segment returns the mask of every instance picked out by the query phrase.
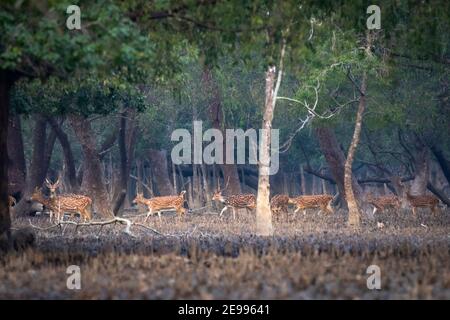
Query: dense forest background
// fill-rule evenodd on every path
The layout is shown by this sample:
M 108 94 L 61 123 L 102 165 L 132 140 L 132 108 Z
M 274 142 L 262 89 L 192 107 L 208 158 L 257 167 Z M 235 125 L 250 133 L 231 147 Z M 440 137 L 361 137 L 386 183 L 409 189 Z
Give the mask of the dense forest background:
M 354 196 L 363 202 L 365 194 L 398 194 L 399 181 L 407 184 L 415 194 L 435 193 L 445 204 L 450 205 L 450 37 L 450 4 L 446 1 L 392 1 L 381 5 L 381 29 L 368 31 L 366 26 L 368 2 L 364 1 L 282 1 L 254 1 L 244 4 L 239 1 L 134 1 L 76 1 L 81 9 L 81 30 L 66 29 L 67 3 L 56 1 L 6 1 L 1 4 L 0 24 L 2 29 L 0 51 L 2 91 L 2 106 L 9 110 L 7 150 L 8 193 L 18 200 L 14 215 L 26 215 L 35 210 L 28 200 L 35 187 L 41 187 L 47 177 L 54 182 L 60 175 L 63 182 L 60 192 L 89 194 L 99 216 L 119 215 L 129 208 L 137 190 L 148 196 L 175 194 L 186 189 L 190 208 L 209 206 L 212 192 L 229 180 L 228 193 L 257 192 L 259 178 L 257 165 L 174 165 L 170 159 L 172 130 L 179 128 L 192 129 L 193 121 L 203 120 L 203 129 L 260 128 L 267 111 L 267 81 L 271 66 L 275 66 L 274 79 L 281 78 L 271 126 L 280 130 L 280 171 L 270 178 L 270 194 L 338 194 L 334 204 L 346 209 L 344 168 L 363 100 L 362 127 L 359 143 L 351 163 Z

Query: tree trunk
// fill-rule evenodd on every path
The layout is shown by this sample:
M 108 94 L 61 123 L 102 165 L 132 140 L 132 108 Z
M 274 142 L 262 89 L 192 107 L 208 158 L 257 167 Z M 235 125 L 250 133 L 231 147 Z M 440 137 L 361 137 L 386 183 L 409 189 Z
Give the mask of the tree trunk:
M 46 156 L 46 119 L 41 115 L 37 114 L 35 117 L 35 122 L 32 139 L 33 149 L 31 164 L 30 169 L 29 178 L 27 184 L 27 195 L 31 194 L 36 187 L 41 187 L 44 181 L 46 174 L 43 170 L 45 166 Z
M 60 144 L 62 149 L 64 158 L 65 168 L 67 179 L 69 183 L 71 192 L 78 192 L 79 188 L 78 181 L 76 175 L 75 162 L 71 146 L 67 135 L 62 129 L 60 124 L 53 118 L 49 117 L 48 120 L 49 123 L 55 133 Z
M 70 122 L 76 136 L 80 143 L 82 148 L 84 161 L 83 168 L 83 183 L 82 187 L 91 198 L 92 196 L 96 212 L 103 218 L 111 218 L 113 216 L 105 184 L 101 161 L 96 146 L 96 141 L 89 122 L 88 119 L 75 115 L 70 115 Z
M 158 189 L 158 194 L 162 196 L 169 195 L 175 195 L 174 189 L 170 180 L 167 161 L 167 154 L 166 150 L 158 150 L 150 149 L 147 153 L 149 159 L 152 167 L 153 168 L 152 173 L 154 177 L 157 189 Z
M 346 159 L 344 154 L 340 147 L 335 134 L 333 130 L 329 128 L 325 127 L 317 127 L 315 131 L 316 136 L 319 141 L 319 145 L 322 152 L 326 160 L 329 169 L 333 178 L 336 183 L 341 200 L 345 199 L 344 177 L 345 171 L 344 173 Z M 353 183 L 353 192 L 356 198 L 360 199 L 362 195 L 362 191 L 354 175 L 352 179 Z M 341 204 L 346 205 L 346 201 L 340 201 Z
M 306 184 L 304 170 L 303 166 L 301 164 L 300 169 L 300 177 L 301 179 L 300 184 L 301 194 L 304 195 L 306 194 Z
M 205 196 L 205 200 L 208 205 L 211 201 L 211 196 L 209 182 L 209 178 L 208 169 L 204 163 L 202 163 L 201 168 L 203 183 L 203 192 Z
M 261 140 L 259 154 L 259 165 L 257 201 L 256 212 L 256 234 L 262 236 L 269 236 L 273 235 L 272 217 L 270 207 L 270 160 L 271 132 L 275 103 L 275 98 L 276 100 L 274 89 L 276 73 L 276 68 L 273 66 L 269 66 L 266 72 L 265 89 L 265 109 L 262 126 Z
M 411 186 L 411 194 L 416 195 L 423 195 L 426 193 L 429 176 L 430 166 L 430 155 L 428 147 L 419 141 L 416 144 L 416 152 L 414 155 L 414 168 L 415 174 L 414 179 Z
M 440 166 L 444 175 L 446 178 L 448 183 L 450 184 L 450 162 L 445 156 L 443 151 L 439 146 L 433 145 L 430 148 L 432 152 Z
M 120 173 L 118 182 L 115 186 L 113 199 L 114 207 L 113 212 L 116 216 L 123 207 L 128 188 L 129 177 L 134 156 L 134 152 L 136 135 L 136 128 L 135 119 L 136 111 L 133 109 L 126 109 L 122 114 L 120 120 L 120 126 L 118 140 L 119 144 L 120 162 Z
M 344 182 L 345 194 L 349 211 L 348 216 L 348 221 L 349 225 L 355 227 L 359 227 L 360 223 L 360 210 L 358 200 L 354 193 L 353 188 L 353 180 L 352 167 L 353 161 L 357 146 L 359 144 L 363 115 L 366 106 L 366 102 L 367 76 L 365 72 L 364 73 L 362 79 L 360 88 L 361 92 L 357 114 L 354 132 L 350 146 L 345 164 L 344 175 Z
M 21 123 L 21 119 L 19 115 L 12 115 L 9 120 L 8 131 L 8 149 L 9 167 L 8 171 L 9 183 L 9 194 L 14 195 L 17 197 L 25 192 L 26 186 L 26 162 L 25 157 Z
M 10 72 L 0 69 L 0 247 L 4 247 L 7 251 L 11 246 L 11 220 L 9 212 L 8 199 L 8 154 L 7 149 L 9 105 L 10 92 L 13 82 Z
M 226 150 L 226 139 L 224 134 L 224 129 L 225 125 L 222 112 L 221 99 L 219 89 L 213 77 L 210 67 L 205 65 L 202 76 L 202 80 L 204 91 L 208 98 L 209 113 L 213 128 L 220 130 L 224 136 L 223 142 L 224 144 L 223 150 Z M 224 183 L 228 183 L 227 194 L 237 194 L 241 193 L 241 187 L 237 168 L 236 164 L 225 164 L 226 156 L 224 152 L 223 157 L 223 162 L 220 166 L 222 170 L 224 178 Z

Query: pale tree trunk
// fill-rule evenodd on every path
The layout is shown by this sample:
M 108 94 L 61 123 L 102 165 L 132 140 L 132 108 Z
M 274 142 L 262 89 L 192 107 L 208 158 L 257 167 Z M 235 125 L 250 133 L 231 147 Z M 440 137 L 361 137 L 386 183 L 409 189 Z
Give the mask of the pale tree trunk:
M 303 166 L 301 164 L 300 169 L 300 176 L 301 180 L 300 182 L 301 194 L 304 195 L 306 194 L 306 184 L 304 170 Z
M 344 184 L 345 168 L 346 158 L 342 150 L 339 146 L 338 141 L 334 132 L 331 128 L 325 127 L 319 127 L 314 130 L 319 143 L 320 149 L 324 156 L 331 174 L 337 186 L 340 197 L 340 202 L 345 208 L 346 204 L 345 200 L 345 191 Z M 354 195 L 357 199 L 361 199 L 362 195 L 362 190 L 354 175 L 352 179 L 353 183 L 353 191 Z
M 175 194 L 178 194 L 179 192 L 178 184 L 177 179 L 176 167 L 174 163 L 172 161 L 172 173 L 173 185 Z
M 203 182 L 203 191 L 205 196 L 205 200 L 207 204 L 209 204 L 211 200 L 210 188 L 209 183 L 209 178 L 208 169 L 204 163 L 202 163 L 201 167 Z
M 224 121 L 222 111 L 220 92 L 218 87 L 213 77 L 210 67 L 205 65 L 202 76 L 202 82 L 205 94 L 207 95 L 209 108 L 209 115 L 212 122 L 212 127 L 221 131 L 224 136 L 223 142 L 224 144 L 223 150 L 226 150 L 226 141 L 224 133 Z M 222 170 L 224 178 L 224 183 L 228 183 L 227 194 L 237 194 L 241 193 L 241 187 L 236 164 L 225 164 L 226 156 L 224 152 L 223 158 L 223 162 L 220 166 Z
M 265 110 L 263 119 L 261 139 L 259 154 L 259 165 L 257 201 L 256 212 L 256 234 L 262 236 L 269 236 L 273 235 L 272 217 L 270 207 L 270 156 L 271 152 L 270 147 L 272 122 L 276 98 L 274 90 L 276 71 L 275 66 L 270 66 L 266 72 L 265 89 Z
M 347 203 L 349 213 L 348 214 L 348 225 L 355 227 L 359 227 L 360 223 L 360 210 L 358 202 L 353 190 L 353 183 L 352 166 L 354 157 L 358 144 L 359 144 L 363 115 L 366 105 L 367 74 L 364 71 L 360 88 L 361 92 L 355 124 L 355 128 L 345 164 L 344 175 L 344 181 L 345 195 Z
M 85 118 L 80 116 L 72 115 L 70 117 L 70 122 L 76 136 L 80 143 L 82 148 L 84 161 L 83 168 L 83 183 L 82 187 L 89 196 L 93 198 L 94 206 L 98 214 L 103 218 L 110 218 L 114 216 L 112 212 L 104 180 L 103 168 L 100 159 L 96 145 L 96 140 L 89 121 Z

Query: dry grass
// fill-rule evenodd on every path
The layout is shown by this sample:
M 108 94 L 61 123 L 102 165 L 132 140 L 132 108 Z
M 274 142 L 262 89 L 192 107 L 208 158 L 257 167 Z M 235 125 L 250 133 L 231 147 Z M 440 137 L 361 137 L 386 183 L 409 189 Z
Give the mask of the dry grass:
M 70 298 L 91 299 L 128 298 L 197 299 L 318 299 L 323 298 L 344 299 L 450 299 L 450 211 L 434 216 L 427 212 L 421 212 L 414 218 L 409 211 L 379 215 L 376 219 L 364 221 L 360 231 L 355 232 L 345 227 L 345 214 L 322 215 L 312 212 L 294 217 L 284 215 L 274 220 L 275 236 L 269 239 L 263 239 L 252 235 L 254 230 L 254 218 L 243 211 L 236 222 L 227 213 L 221 221 L 216 214 L 191 214 L 181 218 L 166 214 L 161 223 L 156 216 L 149 219 L 148 225 L 169 236 L 157 235 L 137 226 L 133 226 L 134 238 L 122 233 L 123 226 L 105 226 L 98 237 L 99 227 L 81 228 L 75 235 L 73 226 L 68 226 L 63 237 L 58 230 L 37 231 L 37 246 L 22 253 L 13 253 L 0 258 L 0 298 Z M 70 290 L 66 289 L 66 267 L 73 264 L 81 266 L 82 290 Z M 368 290 L 366 286 L 366 269 L 372 263 L 381 267 L 382 290 Z M 33 223 L 42 226 L 49 225 L 45 217 L 33 218 Z M 15 221 L 15 227 L 28 225 L 28 219 Z M 377 221 L 383 221 L 385 227 L 378 230 Z

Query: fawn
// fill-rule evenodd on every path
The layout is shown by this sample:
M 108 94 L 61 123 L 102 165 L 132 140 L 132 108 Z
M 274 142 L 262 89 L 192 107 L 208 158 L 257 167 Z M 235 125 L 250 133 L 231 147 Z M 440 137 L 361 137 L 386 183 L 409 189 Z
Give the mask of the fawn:
M 288 195 L 274 195 L 276 196 L 272 197 L 270 204 L 271 209 L 274 214 L 278 214 L 282 212 L 288 213 L 289 197 Z
M 371 194 L 370 193 L 367 197 L 367 202 L 373 205 L 374 207 L 373 214 L 374 214 L 379 211 L 379 212 L 383 212 L 386 208 L 391 207 L 397 209 L 401 208 L 400 207 L 400 201 L 398 197 L 394 195 L 387 195 L 383 196 L 375 197 Z
M 51 222 L 53 213 L 56 213 L 56 216 L 58 223 L 66 211 L 72 215 L 76 213 L 80 214 L 80 216 L 85 222 L 92 219 L 92 215 L 90 210 L 88 209 L 92 204 L 91 198 L 83 195 L 68 194 L 56 196 L 44 197 L 40 188 L 36 188 L 31 197 L 31 200 L 36 201 L 42 204 L 46 207 L 52 211 L 50 218 Z
M 218 190 L 213 194 L 212 200 L 220 202 L 226 206 L 221 210 L 219 216 L 221 217 L 224 211 L 231 207 L 233 211 L 233 219 L 236 219 L 236 209 L 245 208 L 247 212 L 256 208 L 256 197 L 252 194 L 239 194 L 227 196 L 223 196 L 222 192 L 227 189 L 228 185 L 228 180 L 225 187 L 222 191 L 219 186 Z
M 303 210 L 303 214 L 306 214 L 306 209 L 311 208 L 320 208 L 319 212 L 322 211 L 330 213 L 334 213 L 331 205 L 333 198 L 331 195 L 324 194 L 320 195 L 309 195 L 299 196 L 294 198 L 290 198 L 289 201 L 290 204 L 294 204 L 297 208 L 294 212 L 295 215 L 299 210 Z
M 157 212 L 161 222 L 161 215 L 160 211 L 164 209 L 175 209 L 177 213 L 181 215 L 185 213 L 186 209 L 184 207 L 184 196 L 187 191 L 183 191 L 177 196 L 164 196 L 156 197 L 149 199 L 145 198 L 142 193 L 138 193 L 132 203 L 138 204 L 139 203 L 144 205 L 148 208 L 148 212 L 144 222 L 146 222 L 148 218 L 152 213 Z

